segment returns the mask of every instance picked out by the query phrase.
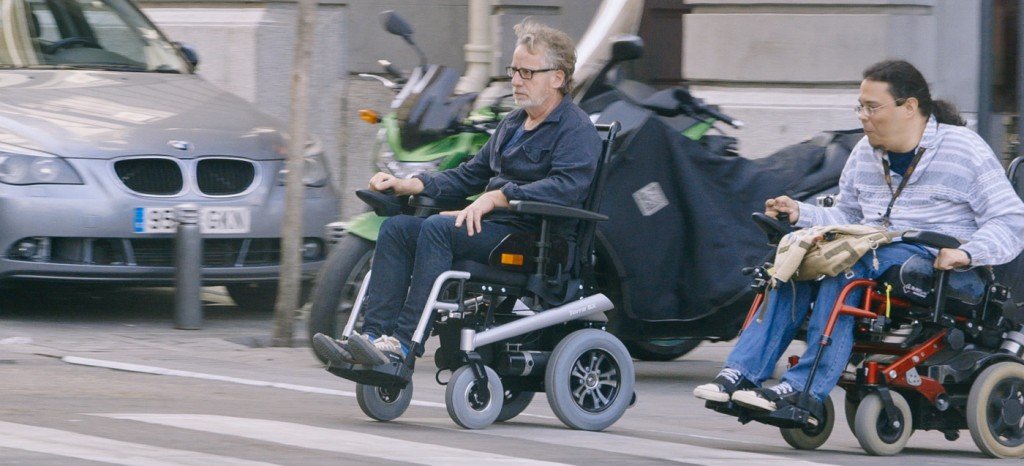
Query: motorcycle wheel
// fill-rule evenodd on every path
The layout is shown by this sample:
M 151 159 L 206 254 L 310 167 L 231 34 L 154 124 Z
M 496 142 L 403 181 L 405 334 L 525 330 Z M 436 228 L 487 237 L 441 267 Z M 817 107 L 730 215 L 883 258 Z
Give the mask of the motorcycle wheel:
M 653 340 L 624 342 L 632 357 L 642 361 L 670 361 L 678 358 L 688 353 L 697 347 L 703 341 L 699 339 L 685 339 L 681 340 L 661 341 Z
M 333 247 L 325 263 L 318 274 L 316 284 L 313 289 L 308 328 L 309 339 L 318 332 L 337 338 L 347 322 L 363 279 L 369 271 L 375 243 L 360 237 L 347 234 Z
M 257 282 L 253 283 L 231 284 L 225 286 L 228 294 L 238 307 L 247 312 L 264 313 L 271 313 L 275 312 L 278 282 Z M 308 301 L 312 284 L 308 280 L 301 283 L 299 307 L 303 306 Z

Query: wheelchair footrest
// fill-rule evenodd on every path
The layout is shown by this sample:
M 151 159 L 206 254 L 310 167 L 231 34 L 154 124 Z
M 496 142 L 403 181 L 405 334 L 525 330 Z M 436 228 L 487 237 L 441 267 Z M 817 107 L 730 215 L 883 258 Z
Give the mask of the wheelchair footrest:
M 720 402 L 706 401 L 705 407 L 724 414 L 737 417 L 739 422 L 745 424 L 754 421 L 782 428 L 802 428 L 807 426 L 811 415 L 810 411 L 792 405 L 783 407 L 775 411 L 771 412 L 745 408 L 733 402 Z
M 759 416 L 755 414 L 755 420 L 767 424 L 782 428 L 802 428 L 807 426 L 811 415 L 809 411 L 794 405 L 790 405 L 769 413 L 767 412 L 761 412 Z
M 376 386 L 392 386 L 404 388 L 412 378 L 413 370 L 401 361 L 394 361 L 384 364 L 375 366 L 351 364 L 330 365 L 326 370 L 336 376 L 361 384 Z
M 724 402 L 706 401 L 705 407 L 720 413 L 735 417 L 737 417 L 739 422 L 746 424 L 751 421 L 750 411 L 731 401 Z

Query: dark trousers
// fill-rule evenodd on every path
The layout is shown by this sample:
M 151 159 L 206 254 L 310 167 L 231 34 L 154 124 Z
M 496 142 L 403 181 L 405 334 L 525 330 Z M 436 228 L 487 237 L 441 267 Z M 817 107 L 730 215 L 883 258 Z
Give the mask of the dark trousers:
M 440 274 L 451 269 L 454 260 L 466 260 L 487 263 L 489 254 L 508 234 L 523 231 L 523 227 L 484 221 L 481 230 L 470 237 L 465 227 L 455 228 L 455 216 L 435 215 L 426 218 L 404 215 L 386 219 L 380 230 L 371 269 L 372 273 L 363 305 L 363 334 L 394 336 L 409 347 L 413 348 L 412 336 L 419 321 L 435 280 Z M 422 355 L 423 349 L 419 348 L 416 355 Z

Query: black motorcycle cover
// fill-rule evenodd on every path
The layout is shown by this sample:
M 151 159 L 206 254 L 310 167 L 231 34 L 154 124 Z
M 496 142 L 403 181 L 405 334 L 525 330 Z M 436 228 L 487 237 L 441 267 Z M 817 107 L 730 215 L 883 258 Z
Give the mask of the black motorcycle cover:
M 632 317 L 648 321 L 693 320 L 714 314 L 730 321 L 747 311 L 753 296 L 749 278 L 741 274 L 741 268 L 761 264 L 773 250 L 766 243 L 765 235 L 752 223 L 751 213 L 763 211 L 765 199 L 785 194 L 799 198 L 836 186 L 847 156 L 860 135 L 841 132 L 786 148 L 766 158 L 752 159 L 709 152 L 700 144 L 684 137 L 665 120 L 637 107 L 621 102 L 608 108 L 601 116 L 600 122 L 619 121 L 624 125 L 606 181 L 601 209 L 611 220 L 598 224 L 601 233 L 611 249 L 622 286 L 624 311 Z

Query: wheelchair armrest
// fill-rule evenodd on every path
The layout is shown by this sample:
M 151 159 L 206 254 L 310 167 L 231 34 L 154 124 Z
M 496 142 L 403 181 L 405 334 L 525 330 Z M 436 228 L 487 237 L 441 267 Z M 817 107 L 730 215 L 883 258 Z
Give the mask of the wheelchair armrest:
M 402 203 L 399 197 L 389 192 L 381 192 L 368 189 L 361 189 L 356 191 L 357 197 L 371 207 L 376 215 L 383 217 L 387 217 L 396 216 L 402 213 Z
M 788 215 L 784 216 L 782 220 L 771 217 L 766 214 L 759 212 L 752 213 L 752 219 L 759 229 L 766 234 L 770 245 L 777 245 L 783 236 L 795 230 L 795 229 L 788 221 Z
M 907 231 L 902 236 L 903 241 L 914 244 L 918 244 L 939 249 L 948 248 L 954 249 L 959 247 L 963 243 L 955 237 L 931 231 Z
M 534 201 L 523 201 L 515 200 L 510 202 L 509 211 L 524 214 L 529 214 L 542 216 L 595 221 L 604 221 L 608 219 L 608 216 L 598 213 L 589 211 L 582 209 L 547 203 Z
M 416 195 L 409 198 L 408 205 L 415 208 L 423 208 L 441 211 L 461 210 L 470 204 L 470 201 L 464 198 L 447 197 L 435 198 L 429 197 L 422 195 Z

